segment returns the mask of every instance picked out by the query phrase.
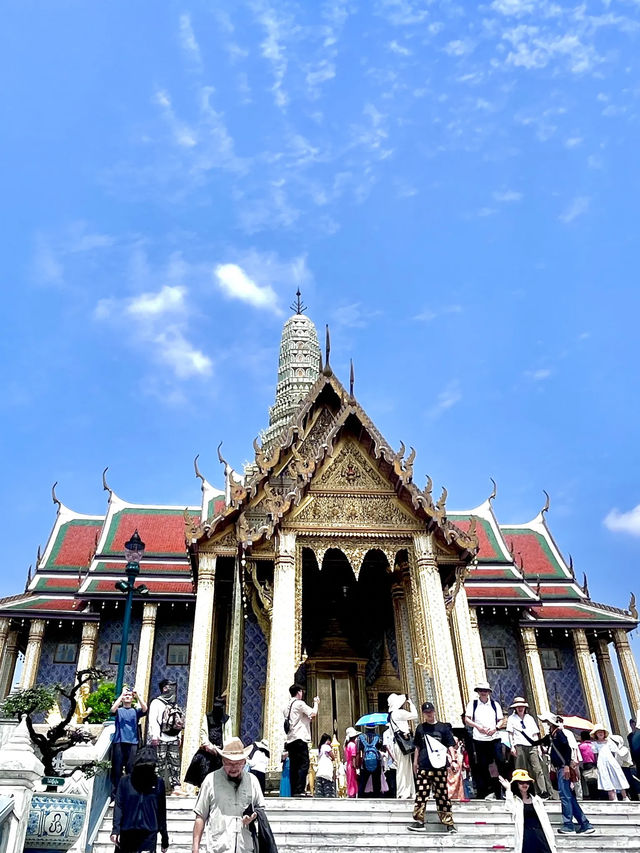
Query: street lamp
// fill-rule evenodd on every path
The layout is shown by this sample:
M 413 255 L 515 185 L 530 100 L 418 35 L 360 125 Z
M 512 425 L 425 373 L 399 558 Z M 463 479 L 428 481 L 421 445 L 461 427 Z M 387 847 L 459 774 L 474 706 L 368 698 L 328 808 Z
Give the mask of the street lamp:
M 143 584 L 136 587 L 135 580 L 140 571 L 139 564 L 145 549 L 145 544 L 141 539 L 137 529 L 125 545 L 125 555 L 128 561 L 125 568 L 127 579 L 115 582 L 115 588 L 126 595 L 125 609 L 124 614 L 117 677 L 115 691 L 116 699 L 121 693 L 123 688 L 125 667 L 127 656 L 127 650 L 131 618 L 132 602 L 134 593 L 142 595 L 148 594 L 148 588 Z

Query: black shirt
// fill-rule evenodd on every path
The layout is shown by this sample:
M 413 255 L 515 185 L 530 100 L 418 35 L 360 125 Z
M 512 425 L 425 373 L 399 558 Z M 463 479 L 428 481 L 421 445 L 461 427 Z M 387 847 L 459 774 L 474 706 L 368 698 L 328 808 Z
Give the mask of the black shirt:
M 425 734 L 440 742 L 446 748 L 455 746 L 455 740 L 450 726 L 445 723 L 437 722 L 433 724 L 423 723 L 417 726 L 414 738 L 414 743 L 419 751 L 418 760 L 418 765 L 420 769 L 426 770 L 437 769 L 432 766 L 430 759 L 430 752 L 426 744 Z

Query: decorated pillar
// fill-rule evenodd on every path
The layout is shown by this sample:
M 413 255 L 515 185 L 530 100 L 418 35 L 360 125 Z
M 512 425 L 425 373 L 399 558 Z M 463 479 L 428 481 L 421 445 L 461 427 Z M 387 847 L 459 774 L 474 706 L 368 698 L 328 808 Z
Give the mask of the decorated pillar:
M 6 649 L 7 641 L 10 631 L 10 618 L 6 617 L 2 617 L 0 620 L 0 661 L 3 660 Z
M 414 538 L 414 548 L 416 559 L 418 598 L 424 617 L 426 644 L 430 661 L 436 662 L 431 671 L 434 687 L 436 711 L 440 720 L 459 726 L 463 707 L 457 675 L 454 650 L 449 627 L 442 586 L 431 538 L 425 534 L 416 534 Z
M 615 629 L 613 632 L 613 638 L 619 662 L 619 666 L 632 717 L 637 719 L 640 715 L 638 713 L 640 709 L 640 679 L 635 659 L 629 644 L 627 632 L 623 629 Z
M 475 695 L 473 691 L 478 682 L 487 679 L 479 630 L 475 608 L 469 607 L 466 591 L 462 585 L 457 592 L 454 605 L 451 611 L 451 631 L 457 661 L 460 680 L 460 686 L 465 702 Z
M 407 617 L 409 621 L 410 654 L 408 663 L 413 670 L 417 694 L 416 703 L 424 701 L 435 701 L 433 682 L 431 676 L 431 663 L 428 656 L 424 615 L 420 602 L 417 579 L 407 563 L 402 569 L 403 585 L 406 607 Z
M 624 710 L 610 655 L 608 638 L 599 635 L 596 641 L 596 659 L 605 700 L 613 732 L 625 736 L 628 729 L 628 724 Z
M 538 715 L 549 710 L 549 701 L 536 637 L 535 628 L 524 625 L 521 629 L 521 635 L 529 685 L 531 693 L 530 699 L 533 706 L 532 711 Z
M 99 626 L 99 622 L 95 621 L 87 621 L 83 623 L 76 672 L 94 667 L 96 651 Z M 85 697 L 89 695 L 90 689 L 90 684 L 88 683 L 82 687 L 82 692 Z
M 288 689 L 293 682 L 299 663 L 300 649 L 296 647 L 296 637 L 298 633 L 296 623 L 296 585 L 295 534 L 288 532 L 280 532 L 277 539 L 274 572 L 272 621 L 268 653 L 267 678 L 265 693 L 264 737 L 269 741 L 270 753 L 269 770 L 274 771 L 280 769 L 280 757 L 285 741 L 283 709 L 289 696 Z
M 200 729 L 203 716 L 206 710 L 212 655 L 212 628 L 214 616 L 214 598 L 216 563 L 216 555 L 204 552 L 200 554 L 198 572 L 198 578 L 190 661 L 186 716 L 182 752 L 182 777 L 184 777 L 193 756 L 200 745 Z
M 5 645 L 3 655 L 0 661 L 0 700 L 4 699 L 9 693 L 12 686 L 18 653 L 18 631 L 9 631 Z
M 34 686 L 36 682 L 41 653 L 43 639 L 45 627 L 45 620 L 39 619 L 35 619 L 31 621 L 28 639 L 19 687 L 22 690 L 30 688 Z
M 145 701 L 149 702 L 151 698 L 150 690 L 151 686 L 150 682 L 153 659 L 155 632 L 158 604 L 153 602 L 145 602 L 143 608 L 141 628 L 138 651 L 135 680 L 135 688 Z
M 421 691 L 417 692 L 411 649 L 411 637 L 404 589 L 402 583 L 394 583 L 391 590 L 394 613 L 394 619 L 400 679 L 405 689 L 414 702 L 419 703 Z
M 237 560 L 235 561 L 231 620 L 232 620 L 227 687 L 227 712 L 231 720 L 233 735 L 240 736 L 242 704 L 243 658 L 244 636 L 244 619 L 242 589 L 243 578 Z
M 587 637 L 584 629 L 573 629 L 572 632 L 576 661 L 589 718 L 594 724 L 598 721 L 604 722 L 607 718 L 606 710 L 603 704 L 592 660 Z

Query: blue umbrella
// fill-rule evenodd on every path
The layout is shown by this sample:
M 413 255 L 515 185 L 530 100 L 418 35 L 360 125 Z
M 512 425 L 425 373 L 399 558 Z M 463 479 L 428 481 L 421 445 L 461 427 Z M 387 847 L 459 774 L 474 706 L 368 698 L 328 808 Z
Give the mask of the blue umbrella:
M 364 715 L 356 722 L 355 726 L 368 725 L 384 725 L 388 724 L 388 714 L 386 713 L 377 712 Z

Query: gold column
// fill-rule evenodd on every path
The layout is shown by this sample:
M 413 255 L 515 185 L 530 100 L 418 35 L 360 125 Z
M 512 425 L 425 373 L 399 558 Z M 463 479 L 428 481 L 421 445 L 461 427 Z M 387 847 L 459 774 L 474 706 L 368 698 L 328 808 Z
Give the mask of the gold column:
M 416 558 L 417 580 L 420 606 L 424 615 L 425 637 L 429 660 L 438 663 L 432 667 L 431 676 L 434 684 L 435 702 L 438 719 L 459 726 L 463 708 L 456 670 L 454 650 L 449 629 L 448 619 L 440 576 L 430 537 L 425 534 L 416 534 L 414 538 L 414 550 Z
M 589 716 L 593 724 L 599 721 L 605 724 L 607 717 L 600 693 L 592 660 L 587 637 L 584 629 L 573 629 L 572 632 L 576 661 L 586 705 Z
M 200 731 L 202 718 L 206 710 L 212 655 L 212 630 L 214 611 L 214 599 L 216 564 L 216 554 L 202 552 L 199 559 L 198 578 L 190 661 L 186 715 L 182 753 L 182 777 L 184 777 L 193 756 L 200 744 Z
M 522 626 L 521 635 L 529 683 L 534 714 L 538 715 L 549 710 L 549 701 L 534 627 Z
M 41 653 L 42 644 L 45 627 L 45 620 L 39 619 L 35 619 L 31 621 L 28 639 L 19 687 L 22 690 L 30 688 L 34 686 L 36 682 Z
M 457 593 L 454 606 L 451 612 L 451 630 L 458 668 L 461 692 L 465 701 L 475 696 L 474 689 L 478 682 L 487 679 L 481 641 L 475 609 L 469 607 L 466 591 L 462 586 Z
M 81 640 L 78 656 L 76 671 L 88 669 L 94 666 L 99 625 L 97 621 L 83 622 Z M 85 698 L 90 694 L 90 684 L 87 683 L 83 688 L 82 692 Z
M 283 709 L 289 697 L 288 689 L 294 680 L 295 673 L 299 664 L 300 649 L 296 647 L 296 584 L 295 533 L 281 532 L 277 538 L 274 572 L 272 622 L 269 642 L 264 717 L 264 735 L 269 742 L 270 752 L 269 771 L 276 771 L 280 769 L 280 757 L 285 741 Z
M 607 638 L 599 636 L 596 641 L 596 659 L 610 721 L 613 732 L 625 736 L 628 729 L 628 725 L 624 710 L 609 651 L 609 642 Z
M 427 700 L 434 702 L 435 698 L 431 674 L 431 664 L 429 660 L 426 639 L 426 630 L 424 622 L 424 614 L 420 602 L 417 579 L 411 571 L 409 565 L 405 565 L 402 570 L 403 585 L 407 607 L 407 615 L 410 624 L 411 654 L 410 664 L 413 670 L 417 693 L 416 702 L 421 702 Z
M 417 691 L 411 651 L 411 637 L 404 589 L 402 583 L 393 583 L 392 588 L 392 598 L 394 613 L 394 619 L 399 670 L 401 683 L 408 694 L 416 703 L 420 704 L 420 697 Z
M 7 617 L 2 617 L 0 620 L 0 661 L 4 660 L 4 656 L 6 649 L 7 641 L 9 634 L 10 628 L 10 624 L 11 620 Z
M 135 688 L 147 703 L 151 700 L 150 682 L 153 659 L 155 632 L 158 604 L 151 602 L 144 602 L 136 668 L 135 683 Z
M 231 722 L 233 734 L 239 737 L 241 722 L 243 661 L 244 631 L 244 619 L 242 595 L 242 582 L 237 559 L 234 570 L 234 579 L 232 605 L 232 621 L 227 684 L 227 709 Z
M 3 655 L 0 661 L 0 700 L 5 698 L 11 690 L 13 681 L 18 653 L 18 631 L 9 631 L 6 642 Z
M 614 642 L 619 662 L 620 670 L 631 713 L 634 718 L 638 719 L 640 707 L 640 679 L 635 659 L 629 644 L 627 632 L 623 629 L 614 629 L 613 634 Z

